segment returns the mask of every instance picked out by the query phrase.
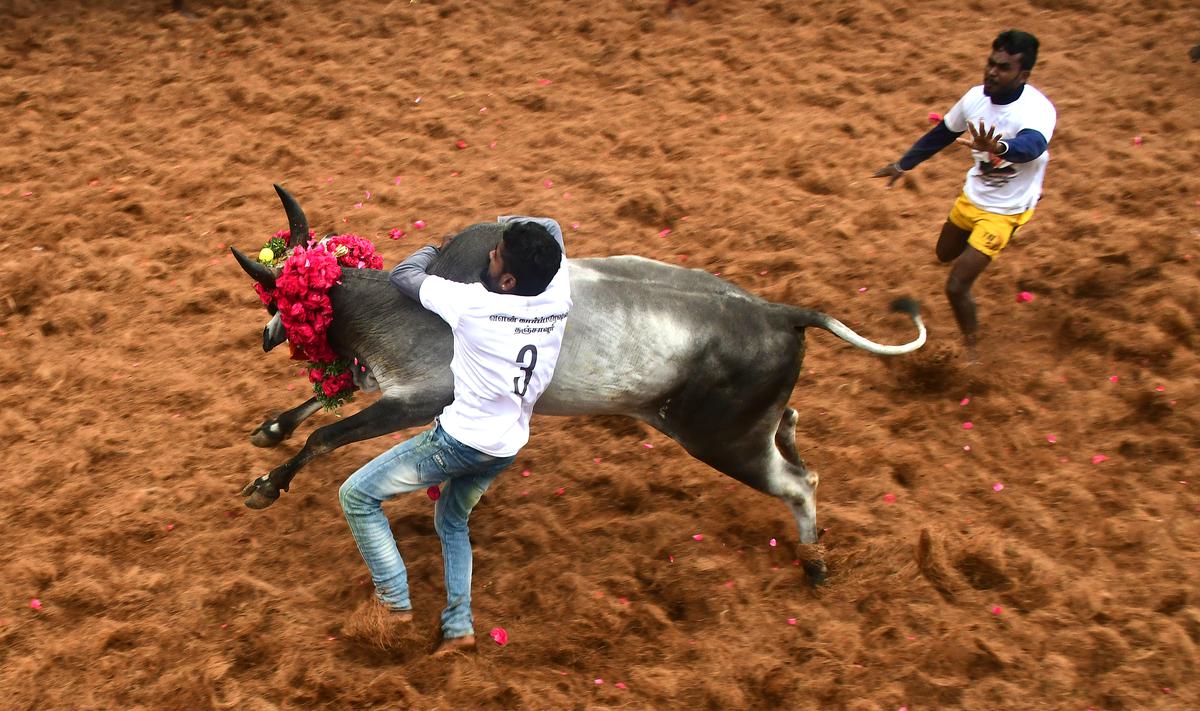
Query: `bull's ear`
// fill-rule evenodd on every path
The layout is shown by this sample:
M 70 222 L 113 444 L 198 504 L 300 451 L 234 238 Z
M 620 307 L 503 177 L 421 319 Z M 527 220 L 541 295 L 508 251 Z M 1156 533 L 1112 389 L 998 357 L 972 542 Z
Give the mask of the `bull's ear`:
M 290 235 L 287 245 L 289 249 L 299 245 L 307 244 L 309 237 L 309 229 L 306 217 L 296 199 L 282 187 L 274 183 L 274 188 L 281 200 L 289 223 Z
M 231 251 L 238 263 L 247 274 L 269 291 L 275 289 L 276 274 L 273 269 L 259 262 L 250 259 L 234 247 L 230 247 Z

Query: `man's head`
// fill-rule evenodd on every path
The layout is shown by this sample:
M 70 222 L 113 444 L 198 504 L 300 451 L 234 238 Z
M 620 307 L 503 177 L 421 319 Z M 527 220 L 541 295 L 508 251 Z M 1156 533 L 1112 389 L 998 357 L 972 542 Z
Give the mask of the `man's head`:
M 1013 29 L 1000 33 L 992 43 L 992 51 L 988 59 L 983 82 L 984 94 L 988 96 L 1003 96 L 1015 91 L 1025 84 L 1036 62 L 1039 44 L 1037 38 L 1031 34 Z
M 542 293 L 556 274 L 561 262 L 562 252 L 556 240 L 542 225 L 533 222 L 515 221 L 504 224 L 500 241 L 489 255 L 489 262 L 481 274 L 481 281 L 488 290 L 496 293 L 526 296 L 534 296 Z

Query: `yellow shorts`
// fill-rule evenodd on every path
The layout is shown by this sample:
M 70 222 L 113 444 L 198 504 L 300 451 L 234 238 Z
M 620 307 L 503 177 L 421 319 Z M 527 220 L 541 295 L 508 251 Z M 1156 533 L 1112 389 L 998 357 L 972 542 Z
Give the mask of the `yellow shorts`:
M 1006 245 L 1019 228 L 1030 220 L 1035 210 L 1029 209 L 1022 213 L 1011 215 L 1002 215 L 981 210 L 968 200 L 965 194 L 960 194 L 949 215 L 948 220 L 963 230 L 969 231 L 968 244 L 989 257 L 994 259 Z

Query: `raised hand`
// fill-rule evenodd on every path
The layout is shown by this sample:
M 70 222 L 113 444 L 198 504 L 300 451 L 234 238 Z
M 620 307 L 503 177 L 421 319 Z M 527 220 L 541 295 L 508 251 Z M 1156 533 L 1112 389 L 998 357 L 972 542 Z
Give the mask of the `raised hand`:
M 981 118 L 976 128 L 968 121 L 966 125 L 971 138 L 960 137 L 955 141 L 974 150 L 986 152 L 995 155 L 1000 155 L 1000 142 L 1003 136 L 996 133 L 995 127 L 986 127 Z

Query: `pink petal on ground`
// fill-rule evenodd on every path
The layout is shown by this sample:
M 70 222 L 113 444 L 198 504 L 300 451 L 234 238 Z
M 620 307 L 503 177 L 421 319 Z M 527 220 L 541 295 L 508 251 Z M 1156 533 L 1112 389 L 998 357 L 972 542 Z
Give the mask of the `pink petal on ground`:
M 963 447 L 963 451 L 968 452 L 972 451 L 970 445 L 964 445 Z M 946 465 L 949 466 L 951 465 Z
M 436 501 L 440 498 L 441 492 L 440 488 L 437 486 L 429 486 L 426 491 L 428 498 L 433 501 Z
M 735 584 L 733 580 L 729 580 L 724 583 L 724 587 L 730 588 L 734 587 L 734 583 Z
M 772 548 L 777 546 L 777 541 L 774 537 L 769 540 L 769 544 Z
M 614 684 L 615 687 L 622 690 L 627 689 L 627 687 L 625 683 L 621 682 L 618 682 Z
M 673 231 L 669 228 L 664 228 L 658 232 L 658 237 L 663 238 L 669 235 Z
M 968 397 L 964 397 L 960 402 L 960 406 L 965 406 L 969 404 L 970 402 L 970 398 Z
M 423 229 L 428 225 L 424 220 L 417 220 L 413 222 L 413 227 L 418 230 Z
M 464 140 L 459 139 L 461 140 L 457 140 L 455 144 L 458 149 L 461 150 L 468 148 L 469 144 Z
M 629 604 L 629 600 L 625 597 L 619 597 L 618 599 L 619 603 L 623 605 L 627 605 Z
M 1096 454 L 1091 459 L 1091 464 L 1098 464 L 1108 460 L 1110 458 L 1103 454 Z
M 1031 292 L 1026 291 L 1022 291 L 1017 294 L 1016 299 L 1017 303 L 1028 303 L 1033 301 L 1035 297 Z
M 939 113 L 935 112 L 929 112 L 927 116 L 928 121 L 935 124 L 941 121 L 942 117 Z
M 531 471 L 528 469 L 526 469 L 521 472 L 521 476 L 523 477 L 527 477 L 531 476 Z
M 405 236 L 407 234 L 404 230 L 397 228 L 392 229 L 388 232 L 390 239 L 395 240 L 399 239 Z
M 373 194 L 369 191 L 365 191 L 365 196 L 364 201 L 369 201 Z
M 1165 391 L 1165 387 L 1161 385 L 1159 385 L 1154 388 L 1156 392 L 1163 392 Z
M 974 426 L 972 422 L 971 421 L 967 421 L 963 423 L 962 424 L 962 429 L 967 430 L 972 430 Z
M 1140 136 L 1133 136 L 1132 141 L 1133 145 L 1138 146 L 1142 145 L 1144 139 Z
M 594 684 L 597 685 L 602 685 L 606 682 L 601 678 L 595 678 L 594 680 Z
M 797 619 L 795 618 L 788 618 L 787 620 L 787 624 L 793 626 L 797 624 Z
M 404 177 L 400 176 L 395 176 L 392 182 L 396 185 L 400 185 Z
M 548 189 L 552 188 L 554 184 L 552 180 L 548 179 L 547 179 L 542 182 L 544 183 L 543 184 L 544 188 Z
M 362 202 L 358 202 L 354 204 L 354 208 L 359 209 L 363 208 L 363 204 Z
M 861 287 L 857 289 L 858 293 L 864 293 L 868 291 L 869 287 Z
M 702 541 L 704 538 L 703 534 L 694 534 L 692 537 L 693 540 L 698 541 Z
M 593 463 L 596 464 L 597 464 L 601 463 L 602 459 L 598 457 L 594 457 L 593 459 Z
M 885 503 L 891 504 L 896 502 L 897 498 L 895 494 L 890 492 L 884 494 L 882 498 Z
M 1004 489 L 1004 484 L 1001 482 L 995 482 L 992 487 L 994 491 L 999 492 Z
M 166 525 L 165 530 L 169 532 L 170 531 L 174 530 L 175 526 L 175 524 L 171 523 Z
M 1057 436 L 1053 434 L 1048 434 L 1046 437 L 1047 442 L 1053 444 L 1057 442 Z
M 538 84 L 542 86 L 547 86 L 553 83 L 552 80 L 547 79 L 543 78 L 539 78 L 537 81 Z
M 497 145 L 497 141 L 493 140 L 488 144 L 488 148 L 493 150 L 495 149 Z
M 573 228 L 572 229 L 576 230 L 580 229 L 581 225 L 582 224 L 578 222 L 574 222 L 569 225 Z
M 503 646 L 508 643 L 508 633 L 503 627 L 496 627 L 491 630 L 489 634 L 491 637 L 498 645 Z
M 991 607 L 991 613 L 994 615 L 1000 615 L 1003 611 L 1002 607 L 998 605 Z
M 670 563 L 674 563 L 674 556 L 669 554 L 668 557 L 668 559 Z
M 32 598 L 29 603 L 30 608 L 36 611 L 39 611 L 44 607 L 40 599 Z
M 643 443 L 642 446 L 646 449 L 651 449 L 653 448 L 653 444 L 649 443 Z
M 565 487 L 559 487 L 555 492 L 555 496 L 560 496 L 564 494 L 565 492 Z
M 1118 375 L 1113 375 L 1108 378 L 1109 382 L 1116 383 L 1120 380 Z

